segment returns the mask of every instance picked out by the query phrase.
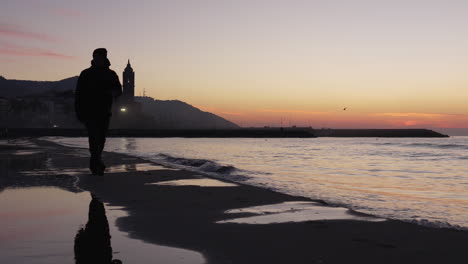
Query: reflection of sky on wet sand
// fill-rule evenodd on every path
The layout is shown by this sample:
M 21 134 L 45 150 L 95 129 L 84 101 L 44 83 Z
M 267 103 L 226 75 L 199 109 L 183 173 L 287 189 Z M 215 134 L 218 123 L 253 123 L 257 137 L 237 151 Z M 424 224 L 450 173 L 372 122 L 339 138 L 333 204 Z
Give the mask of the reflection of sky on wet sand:
M 0 217 L 2 225 L 0 229 L 0 263 L 48 263 L 73 263 L 74 255 L 73 249 L 75 235 L 79 228 L 86 224 L 88 216 L 88 208 L 91 198 L 89 192 L 73 193 L 50 187 L 33 187 L 35 188 L 7 189 L 0 193 Z M 107 207 L 106 211 L 112 239 L 112 246 L 115 258 L 121 259 L 125 263 L 174 263 L 178 264 L 205 263 L 202 254 L 192 251 L 149 244 L 129 237 L 126 233 L 119 231 L 115 224 L 115 219 L 127 215 L 121 208 L 113 207 Z
M 158 263 L 191 264 L 198 264 L 205 263 L 203 256 L 199 253 L 193 251 L 157 245 L 146 243 L 140 240 L 130 238 L 127 233 L 118 230 L 117 226 L 114 224 L 118 218 L 127 216 L 127 213 L 118 207 L 112 206 L 106 206 L 106 212 L 110 227 L 110 232 L 113 240 L 111 241 L 114 253 L 114 258 L 122 260 L 124 264 L 128 263 L 149 264 Z
M 62 171 L 56 168 L 55 167 L 47 152 L 43 150 L 39 151 L 31 148 L 25 148 L 20 145 L 11 144 L 4 149 L 0 148 L 0 173 L 1 177 L 0 184 L 0 191 L 4 189 L 14 187 L 18 188 L 22 187 L 45 186 L 56 186 L 74 192 L 80 191 L 79 190 L 76 185 L 77 178 L 72 175 L 84 174 L 84 170 L 79 170 L 67 168 Z
M 176 170 L 174 169 L 168 168 L 150 163 L 135 163 L 133 164 L 127 164 L 111 166 L 106 169 L 106 173 L 111 173 L 128 172 L 141 171 L 162 170 Z
M 24 171 L 20 173 L 24 175 L 35 176 L 58 175 L 64 175 L 73 176 L 85 174 L 89 174 L 89 169 L 85 168 L 74 168 L 70 169 L 66 169 L 56 170 L 50 169 L 52 170 L 36 170 Z
M 0 218 L 2 222 L 2 228 L 0 228 L 0 263 L 73 263 L 73 239 L 79 226 L 86 223 L 88 207 L 90 197 L 88 193 L 71 193 L 55 188 L 47 188 L 36 187 L 24 189 L 8 189 L 0 193 Z
M 286 202 L 278 204 L 259 206 L 237 209 L 229 210 L 224 213 L 229 214 L 251 214 L 252 216 L 243 217 L 219 221 L 216 223 L 258 224 L 271 224 L 276 223 L 299 222 L 327 220 L 347 220 L 370 221 L 385 221 L 383 219 L 357 214 L 345 208 L 324 206 L 314 202 L 301 201 L 303 202 Z
M 136 150 L 136 142 L 135 138 L 134 138 L 124 137 L 126 138 L 122 138 L 122 148 L 127 152 L 131 152 L 135 150 Z
M 176 170 L 174 169 L 166 168 L 162 166 L 149 163 L 138 163 L 134 164 L 127 164 L 111 166 L 106 169 L 105 174 L 114 173 L 132 172 L 139 171 L 165 170 Z M 52 175 L 65 175 L 74 176 L 86 174 L 90 173 L 88 168 L 63 168 L 59 170 L 53 167 L 43 170 L 34 169 L 27 171 L 22 171 L 21 174 L 26 175 L 35 175 L 39 176 Z
M 14 147 L 33 148 L 37 148 L 38 146 L 38 145 L 28 140 L 20 139 L 14 139 L 8 140 L 8 139 L 6 140 L 0 140 L 0 149 L 6 147 L 10 147 L 14 146 Z
M 17 156 L 30 155 L 42 153 L 40 151 L 30 150 L 17 150 L 12 153 L 12 155 L 19 155 Z
M 239 185 L 233 183 L 225 182 L 219 180 L 207 178 L 198 178 L 196 179 L 186 179 L 167 181 L 152 183 L 147 184 L 147 185 L 178 186 L 191 186 L 210 187 L 235 187 Z

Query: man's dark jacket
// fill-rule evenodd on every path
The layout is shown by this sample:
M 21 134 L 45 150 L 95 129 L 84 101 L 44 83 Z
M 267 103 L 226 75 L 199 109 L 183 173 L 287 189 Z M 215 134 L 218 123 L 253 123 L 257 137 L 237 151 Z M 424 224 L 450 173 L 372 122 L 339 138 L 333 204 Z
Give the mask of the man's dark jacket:
M 75 109 L 78 120 L 83 123 L 93 120 L 99 120 L 111 117 L 113 99 L 121 95 L 122 93 L 122 89 L 117 74 L 109 68 L 110 63 L 106 66 L 96 66 L 92 61 L 92 66 L 89 68 L 82 71 L 78 79 L 75 95 Z

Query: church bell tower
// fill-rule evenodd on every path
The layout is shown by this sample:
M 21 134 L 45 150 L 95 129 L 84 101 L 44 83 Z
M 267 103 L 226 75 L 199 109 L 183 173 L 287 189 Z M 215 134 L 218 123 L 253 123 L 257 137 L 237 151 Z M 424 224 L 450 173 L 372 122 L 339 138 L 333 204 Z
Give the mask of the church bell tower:
M 135 74 L 130 64 L 129 60 L 128 59 L 128 63 L 123 73 L 123 94 L 122 96 L 125 101 L 129 102 L 133 102 L 134 100 L 135 79 Z

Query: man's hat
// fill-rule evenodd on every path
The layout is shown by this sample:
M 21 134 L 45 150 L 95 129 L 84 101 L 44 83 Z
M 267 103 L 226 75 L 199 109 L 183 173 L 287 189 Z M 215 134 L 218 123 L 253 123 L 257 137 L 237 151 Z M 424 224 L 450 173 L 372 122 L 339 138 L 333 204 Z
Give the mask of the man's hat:
M 105 58 L 107 58 L 107 50 L 104 48 L 98 48 L 94 50 L 93 53 L 93 58 L 97 56 L 101 56 Z

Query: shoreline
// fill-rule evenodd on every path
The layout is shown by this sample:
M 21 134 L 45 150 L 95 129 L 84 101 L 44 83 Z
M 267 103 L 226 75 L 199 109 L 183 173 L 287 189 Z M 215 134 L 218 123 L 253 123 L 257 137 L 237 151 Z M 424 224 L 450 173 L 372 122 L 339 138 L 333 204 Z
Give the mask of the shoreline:
M 216 222 L 234 218 L 225 212 L 229 210 L 256 206 L 298 201 L 315 201 L 302 197 L 292 196 L 257 187 L 241 184 L 235 187 L 208 187 L 180 185 L 157 185 L 151 184 L 179 180 L 197 180 L 209 178 L 193 172 L 170 169 L 143 159 L 122 154 L 106 152 L 103 157 L 112 171 L 101 178 L 84 173 L 78 174 L 79 180 L 78 185 L 81 189 L 93 192 L 109 205 L 122 207 L 130 215 L 118 219 L 117 224 L 120 230 L 126 232 L 132 237 L 152 243 L 198 251 L 204 255 L 208 263 L 342 263 L 347 262 L 370 263 L 462 263 L 468 256 L 465 252 L 465 246 L 468 241 L 468 232 L 443 228 L 431 228 L 394 220 L 380 222 L 349 220 L 324 220 L 270 224 L 220 224 Z M 66 170 L 87 167 L 87 152 L 36 139 L 31 139 L 43 150 L 47 150 L 47 155 L 57 170 Z M 249 213 L 236 213 L 233 217 L 253 216 Z M 223 179 L 216 178 L 217 181 L 228 182 Z
M 313 190 L 306 192 L 300 189 L 284 188 L 276 186 L 274 182 L 278 175 L 289 176 L 283 172 L 279 175 L 277 171 L 269 170 L 265 170 L 257 171 L 251 167 L 238 168 L 236 162 L 232 163 L 236 156 L 229 156 L 229 158 L 203 155 L 199 157 L 191 151 L 189 154 L 180 153 L 180 147 L 177 152 L 152 153 L 150 150 L 151 155 L 146 155 L 145 152 L 133 152 L 131 155 L 156 163 L 162 166 L 194 172 L 208 177 L 239 184 L 257 187 L 285 194 L 312 200 L 331 207 L 343 207 L 360 214 L 406 222 L 433 228 L 447 228 L 468 231 L 468 227 L 462 217 L 458 222 L 448 218 L 446 219 L 435 217 L 439 214 L 427 215 L 424 211 L 418 215 L 413 214 L 406 217 L 404 213 L 399 215 L 395 214 L 390 210 L 384 212 L 373 209 L 380 207 L 374 207 L 370 206 L 363 208 L 360 206 L 363 201 L 358 202 L 351 199 L 346 200 L 340 199 L 335 195 L 331 197 L 324 193 L 324 198 L 314 194 Z M 84 141 L 74 141 L 72 137 L 72 142 L 62 141 L 53 137 L 45 137 L 45 139 L 69 147 L 83 148 Z M 266 173 L 276 177 L 270 179 L 271 184 L 263 181 L 255 181 L 256 178 L 259 179 L 257 173 L 261 174 Z M 185 142 L 192 139 L 180 138 L 182 139 L 173 138 L 169 139 L 155 139 L 155 142 L 171 142 L 176 144 L 180 141 Z M 130 155 L 125 153 L 121 149 L 110 147 L 111 150 L 121 154 Z M 138 138 L 119 138 L 123 140 L 132 140 L 132 148 Z M 147 141 L 152 142 L 151 138 L 140 139 Z M 409 207 L 406 212 L 411 212 L 413 207 Z M 110 145 L 114 147 L 114 142 L 110 140 Z M 166 144 L 163 149 L 171 146 Z M 158 148 L 157 143 L 153 147 Z M 196 149 L 201 146 L 197 146 L 192 149 Z M 410 145 L 420 143 L 410 143 Z

